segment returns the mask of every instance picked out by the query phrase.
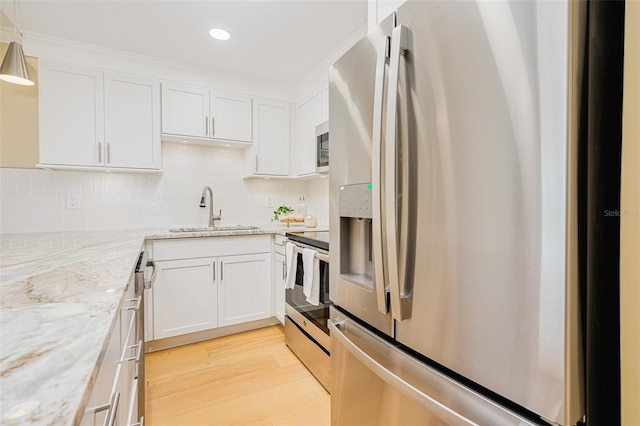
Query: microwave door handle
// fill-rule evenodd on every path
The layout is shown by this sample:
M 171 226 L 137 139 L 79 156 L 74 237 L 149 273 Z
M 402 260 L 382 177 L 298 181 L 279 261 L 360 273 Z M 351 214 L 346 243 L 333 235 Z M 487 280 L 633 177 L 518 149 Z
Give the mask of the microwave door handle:
M 387 101 L 387 120 L 385 144 L 385 213 L 386 247 L 388 279 L 390 294 L 391 310 L 393 318 L 397 320 L 407 319 L 410 315 L 410 306 L 409 299 L 403 296 L 401 286 L 404 282 L 405 273 L 400 271 L 398 256 L 399 241 L 397 226 L 397 202 L 398 198 L 397 187 L 397 143 L 398 87 L 400 64 L 404 52 L 408 49 L 412 35 L 410 29 L 403 25 L 394 28 L 391 38 L 391 49 L 389 79 Z M 406 195 L 402 199 L 402 210 L 404 219 L 408 208 L 408 201 Z M 409 243 L 405 237 L 403 244 Z M 406 185 L 402 190 L 407 190 Z
M 383 96 L 386 64 L 389 57 L 390 39 L 387 35 L 380 40 L 377 53 L 375 83 L 374 91 L 372 145 L 372 233 L 373 275 L 373 284 L 376 297 L 378 311 L 382 313 L 388 313 L 388 306 L 386 294 L 386 286 L 385 271 L 383 259 L 383 234 L 382 211 L 382 193 L 383 189 L 382 178 L 382 172 L 384 165 L 382 154 Z

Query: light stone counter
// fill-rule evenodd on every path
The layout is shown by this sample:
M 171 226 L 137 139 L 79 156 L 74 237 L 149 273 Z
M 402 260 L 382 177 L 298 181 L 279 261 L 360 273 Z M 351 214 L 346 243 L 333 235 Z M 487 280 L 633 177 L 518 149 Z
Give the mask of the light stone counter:
M 0 234 L 0 330 L 1 336 L 0 359 L 1 396 L 0 401 L 1 424 L 12 425 L 76 425 L 81 418 L 93 384 L 125 288 L 132 274 L 137 256 L 143 245 L 145 233 L 132 231 L 104 231 L 100 232 L 74 232 L 19 234 Z
M 165 230 L 140 230 L 7 234 L 0 235 L 0 425 L 73 425 L 79 422 L 86 406 L 126 286 L 132 276 L 139 251 L 144 248 L 144 240 L 267 234 L 305 231 L 304 227 L 285 227 L 277 225 L 265 225 L 256 230 L 176 233 Z

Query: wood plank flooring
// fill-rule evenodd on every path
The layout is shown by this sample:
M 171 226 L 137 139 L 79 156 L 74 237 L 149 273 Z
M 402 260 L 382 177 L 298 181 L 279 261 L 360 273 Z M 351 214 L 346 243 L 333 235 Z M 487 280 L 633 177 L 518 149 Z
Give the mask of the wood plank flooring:
M 330 396 L 284 343 L 284 330 L 280 325 L 265 328 L 162 351 L 146 354 L 146 410 L 145 425 L 183 425 L 187 426 L 214 425 L 330 425 Z

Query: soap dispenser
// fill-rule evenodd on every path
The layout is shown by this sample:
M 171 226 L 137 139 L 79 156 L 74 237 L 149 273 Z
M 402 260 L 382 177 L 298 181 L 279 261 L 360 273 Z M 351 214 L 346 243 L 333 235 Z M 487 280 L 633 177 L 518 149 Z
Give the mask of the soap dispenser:
M 303 220 L 306 216 L 306 209 L 305 198 L 304 196 L 300 196 L 299 201 L 299 203 L 296 210 L 297 214 L 298 215 L 302 216 Z

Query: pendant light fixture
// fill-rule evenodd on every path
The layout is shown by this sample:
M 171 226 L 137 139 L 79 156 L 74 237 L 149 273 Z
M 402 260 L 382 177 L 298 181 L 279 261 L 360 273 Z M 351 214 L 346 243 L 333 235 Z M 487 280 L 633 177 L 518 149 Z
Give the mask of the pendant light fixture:
M 31 78 L 25 56 L 21 45 L 19 42 L 20 34 L 17 28 L 16 19 L 16 0 L 14 0 L 14 27 L 16 36 L 15 37 L 16 41 L 10 43 L 1 66 L 0 67 L 0 79 L 16 84 L 23 85 L 35 85 Z

